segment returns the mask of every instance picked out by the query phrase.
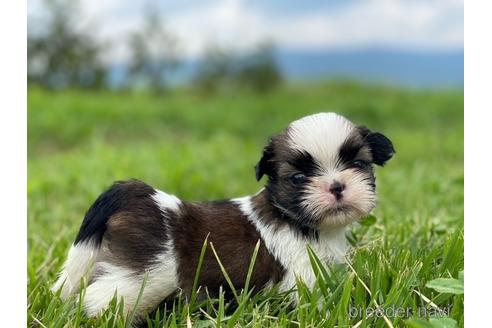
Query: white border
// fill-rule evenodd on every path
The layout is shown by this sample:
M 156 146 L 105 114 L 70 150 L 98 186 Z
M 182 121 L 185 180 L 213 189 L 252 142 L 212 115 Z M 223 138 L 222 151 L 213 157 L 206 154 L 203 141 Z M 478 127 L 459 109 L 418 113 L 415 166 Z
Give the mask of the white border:
M 489 211 L 492 200 L 491 182 L 492 127 L 490 121 L 492 106 L 492 67 L 491 63 L 492 51 L 490 40 L 492 4 L 486 0 L 478 2 L 467 2 L 465 11 L 465 156 L 465 321 L 468 327 L 484 327 L 486 322 L 490 322 L 489 315 L 491 311 L 489 297 L 492 290 L 490 278 L 492 215 Z
M 0 248 L 2 250 L 0 275 L 1 289 L 0 322 L 2 327 L 26 327 L 27 272 L 26 268 L 27 258 L 26 235 L 27 201 L 26 197 L 27 173 L 26 94 L 26 1 L 13 1 L 5 3 L 1 6 L 0 31 L 1 50 L 0 55 L 0 93 L 1 97 L 0 122 L 0 173 L 1 179 L 0 196 L 2 212 L 0 220 L 1 227 Z
M 0 114 L 1 179 L 2 183 L 0 199 L 2 204 L 2 236 L 0 240 L 0 248 L 2 252 L 2 268 L 1 273 L 2 293 L 0 309 L 2 326 L 20 327 L 25 326 L 26 316 L 26 184 L 27 180 L 26 159 L 26 1 L 12 1 L 2 5 L 0 24 L 0 37 L 2 48 L 0 55 L 0 92 L 2 99 Z M 490 62 L 492 55 L 489 32 L 492 28 L 491 20 L 492 4 L 486 1 L 467 2 L 465 9 L 465 131 L 466 177 L 465 181 L 466 277 L 466 322 L 471 327 L 481 326 L 478 321 L 486 319 L 489 312 L 488 303 L 484 300 L 490 294 L 491 288 L 488 280 L 490 251 L 489 237 L 492 231 L 492 218 L 489 212 L 491 177 L 490 169 L 491 157 L 491 131 L 490 121 L 487 117 L 492 109 L 492 71 Z

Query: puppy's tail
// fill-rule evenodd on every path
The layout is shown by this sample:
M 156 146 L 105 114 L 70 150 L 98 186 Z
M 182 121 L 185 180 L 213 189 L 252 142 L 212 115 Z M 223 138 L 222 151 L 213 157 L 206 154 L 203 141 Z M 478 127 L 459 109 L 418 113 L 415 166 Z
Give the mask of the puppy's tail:
M 81 281 L 84 277 L 88 282 L 92 274 L 93 264 L 97 261 L 103 236 L 106 230 L 106 225 L 110 217 L 124 209 L 126 204 L 130 202 L 135 202 L 155 191 L 151 187 L 138 180 L 130 180 L 117 182 L 99 196 L 87 212 L 82 223 L 81 227 L 75 240 L 69 251 L 67 259 L 61 271 L 57 280 L 51 290 L 54 292 L 61 290 L 60 295 L 65 300 L 69 295 L 79 292 Z

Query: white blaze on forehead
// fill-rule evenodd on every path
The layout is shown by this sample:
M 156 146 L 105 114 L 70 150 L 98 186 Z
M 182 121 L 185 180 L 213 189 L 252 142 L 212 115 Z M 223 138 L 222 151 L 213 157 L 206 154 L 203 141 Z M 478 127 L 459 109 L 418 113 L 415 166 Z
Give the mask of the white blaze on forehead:
M 307 116 L 293 122 L 289 127 L 288 131 L 289 139 L 289 143 L 292 148 L 307 152 L 314 158 L 325 166 L 329 167 L 335 164 L 340 147 L 354 129 L 354 124 L 349 121 L 345 118 L 335 113 L 319 113 L 313 115 Z

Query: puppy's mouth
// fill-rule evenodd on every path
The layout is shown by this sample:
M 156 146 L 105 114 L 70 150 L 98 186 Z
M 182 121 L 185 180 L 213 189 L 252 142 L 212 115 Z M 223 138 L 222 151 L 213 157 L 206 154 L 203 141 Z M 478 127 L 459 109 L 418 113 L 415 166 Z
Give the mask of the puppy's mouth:
M 331 216 L 332 216 L 340 214 L 346 214 L 353 213 L 356 209 L 355 207 L 350 205 L 341 203 L 340 202 L 336 204 L 325 210 L 326 215 Z
M 341 202 L 337 202 L 337 203 L 327 208 L 326 208 L 324 217 L 329 220 L 330 217 L 339 219 L 343 217 L 343 218 L 351 220 L 357 220 L 361 218 L 366 216 L 368 213 L 367 209 L 360 208 L 354 204 L 350 204 Z

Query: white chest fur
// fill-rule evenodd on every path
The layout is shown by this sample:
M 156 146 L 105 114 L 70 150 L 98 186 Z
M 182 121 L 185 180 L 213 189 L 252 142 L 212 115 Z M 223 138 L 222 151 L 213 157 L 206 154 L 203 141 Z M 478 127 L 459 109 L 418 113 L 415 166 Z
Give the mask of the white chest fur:
M 255 226 L 259 232 L 268 250 L 284 267 L 286 271 L 285 276 L 280 285 L 281 290 L 287 290 L 294 286 L 296 282 L 296 277 L 301 279 L 310 287 L 314 286 L 315 278 L 307 251 L 307 244 L 311 247 L 321 261 L 325 263 L 342 262 L 347 249 L 347 244 L 345 234 L 345 227 L 338 228 L 328 231 L 320 232 L 318 241 L 309 241 L 301 237 L 287 225 L 280 227 L 271 225 L 267 225 L 261 221 L 253 208 L 250 196 L 232 200 L 238 205 L 242 211 Z

